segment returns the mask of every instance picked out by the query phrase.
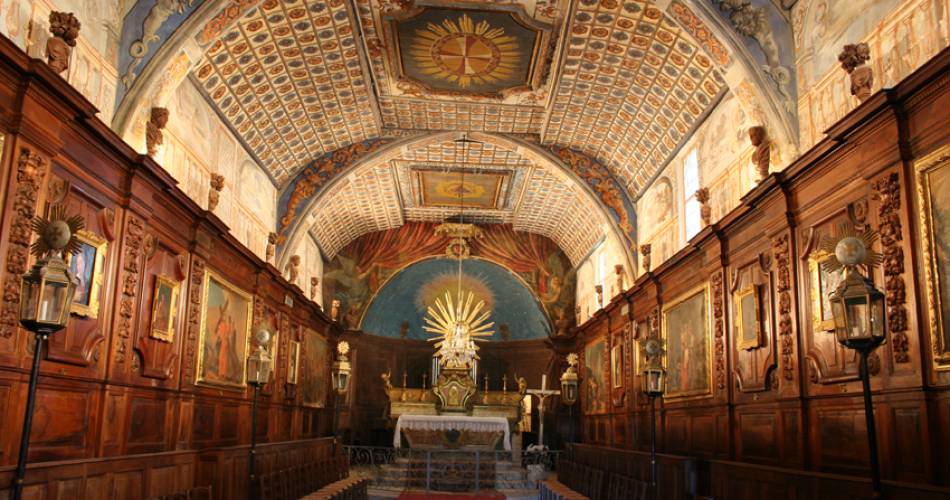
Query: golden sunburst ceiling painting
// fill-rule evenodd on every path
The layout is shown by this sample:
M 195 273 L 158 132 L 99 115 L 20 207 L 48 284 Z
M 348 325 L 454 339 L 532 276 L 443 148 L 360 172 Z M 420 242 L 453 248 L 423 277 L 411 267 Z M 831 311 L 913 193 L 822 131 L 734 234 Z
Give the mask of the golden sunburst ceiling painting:
M 469 9 L 425 8 L 412 17 L 393 21 L 397 62 L 401 78 L 411 80 L 431 90 L 467 94 L 497 94 L 509 89 L 533 87 L 532 77 L 537 54 L 544 32 L 539 28 L 530 26 L 514 12 Z

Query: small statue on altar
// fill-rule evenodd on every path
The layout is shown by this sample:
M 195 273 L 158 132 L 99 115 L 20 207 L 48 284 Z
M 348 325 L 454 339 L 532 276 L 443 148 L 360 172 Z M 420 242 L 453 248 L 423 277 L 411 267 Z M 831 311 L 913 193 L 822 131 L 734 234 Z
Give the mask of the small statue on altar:
M 391 371 L 381 374 L 381 378 L 383 381 L 385 391 L 388 395 L 393 388 L 391 384 Z
M 517 382 L 518 386 L 518 393 L 523 397 L 527 392 L 527 382 L 524 377 L 520 377 L 515 374 L 515 378 Z

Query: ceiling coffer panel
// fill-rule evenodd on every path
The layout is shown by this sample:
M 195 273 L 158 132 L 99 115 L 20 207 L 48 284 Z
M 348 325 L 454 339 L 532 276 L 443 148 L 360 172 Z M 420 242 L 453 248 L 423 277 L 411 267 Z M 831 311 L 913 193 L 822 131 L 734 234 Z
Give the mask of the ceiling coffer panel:
M 278 183 L 282 184 L 308 162 L 324 153 L 380 135 L 367 77 L 362 70 L 354 25 L 344 1 L 283 0 L 279 2 L 266 1 L 243 17 L 209 47 L 194 74 L 211 104 L 244 142 L 260 163 Z

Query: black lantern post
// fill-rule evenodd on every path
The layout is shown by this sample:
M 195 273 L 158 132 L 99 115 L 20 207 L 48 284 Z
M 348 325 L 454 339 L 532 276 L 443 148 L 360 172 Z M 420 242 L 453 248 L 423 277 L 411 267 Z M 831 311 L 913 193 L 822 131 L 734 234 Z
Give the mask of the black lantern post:
M 38 217 L 33 220 L 32 227 L 39 237 L 30 250 L 39 259 L 30 270 L 21 277 L 20 303 L 20 322 L 23 327 L 35 334 L 34 350 L 17 464 L 11 499 L 21 500 L 29 446 L 36 391 L 43 345 L 50 335 L 64 328 L 68 321 L 75 288 L 75 279 L 63 258 L 63 254 L 75 254 L 80 245 L 74 236 L 84 225 L 81 217 L 76 216 L 66 219 L 64 206 L 54 206 L 51 210 L 49 220 Z
M 349 350 L 349 344 L 345 341 L 340 341 L 337 345 L 337 360 L 333 363 L 331 373 L 331 380 L 335 395 L 335 407 L 334 434 L 340 441 L 339 430 L 340 412 L 348 389 L 351 367 L 347 357 Z
M 826 270 L 837 271 L 843 265 L 846 275 L 838 288 L 829 294 L 834 322 L 834 330 L 837 341 L 846 347 L 857 351 L 860 356 L 859 374 L 862 381 L 873 494 L 875 499 L 882 497 L 879 461 L 868 365 L 868 357 L 885 339 L 885 295 L 874 286 L 872 281 L 858 271 L 857 266 L 867 262 L 874 263 L 881 257 L 868 249 L 877 235 L 869 231 L 861 235 L 845 236 L 835 246 L 834 258 L 827 261 Z
M 257 401 L 260 390 L 268 381 L 271 373 L 272 357 L 267 351 L 267 346 L 271 338 L 271 333 L 266 328 L 262 327 L 257 329 L 254 335 L 254 348 L 247 360 L 247 383 L 253 387 L 252 406 L 252 415 L 248 470 L 251 491 L 253 491 L 255 478 L 255 459 L 257 412 Z
M 651 486 L 655 491 L 657 481 L 656 450 L 656 399 L 664 394 L 666 381 L 666 371 L 663 367 L 661 361 L 664 351 L 661 340 L 654 338 L 645 340 L 643 347 L 648 366 L 641 372 L 641 387 L 644 393 L 649 397 L 651 412 Z
M 568 366 L 560 377 L 561 387 L 560 396 L 561 402 L 569 408 L 569 423 L 570 427 L 569 442 L 573 442 L 574 438 L 574 431 L 573 408 L 578 399 L 578 390 L 579 380 L 576 368 L 578 361 L 578 355 L 575 353 L 569 353 L 566 358 Z

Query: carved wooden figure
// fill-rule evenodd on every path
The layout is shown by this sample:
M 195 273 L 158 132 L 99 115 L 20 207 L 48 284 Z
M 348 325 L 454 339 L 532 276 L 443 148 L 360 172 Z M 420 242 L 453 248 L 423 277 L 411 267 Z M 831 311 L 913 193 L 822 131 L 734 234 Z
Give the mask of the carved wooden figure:
M 210 180 L 210 186 L 208 200 L 208 211 L 214 211 L 220 200 L 220 193 L 223 189 L 225 180 L 223 175 L 212 172 Z
M 700 204 L 700 215 L 703 226 L 708 226 L 711 222 L 711 206 L 709 205 L 710 197 L 709 189 L 704 187 L 698 189 L 695 194 L 696 199 Z
M 275 232 L 268 233 L 268 239 L 266 248 L 265 253 L 265 258 L 268 263 L 274 264 L 274 260 L 276 249 L 276 245 L 278 241 L 278 236 Z
M 51 37 L 47 40 L 46 48 L 48 65 L 57 73 L 64 73 L 68 68 L 72 47 L 75 47 L 81 24 L 77 18 L 71 13 L 52 11 L 49 17 Z
M 148 155 L 154 158 L 158 152 L 160 147 L 164 144 L 163 131 L 167 124 L 169 117 L 169 110 L 162 107 L 152 107 L 150 114 L 150 118 L 146 125 L 146 143 Z
M 869 46 L 865 43 L 859 43 L 857 44 L 846 44 L 838 57 L 842 67 L 850 76 L 851 84 L 851 94 L 855 96 L 862 101 L 866 100 L 870 96 L 873 83 L 873 69 L 865 64 L 870 59 L 870 51 Z
M 319 283 L 319 277 L 311 277 L 310 284 L 310 299 L 315 301 L 317 295 Z
M 751 143 L 756 148 L 752 156 L 752 161 L 755 167 L 757 176 L 757 182 L 761 182 L 769 175 L 770 163 L 771 142 L 764 126 L 758 125 L 749 128 L 749 135 Z
M 640 244 L 641 264 L 644 272 L 650 272 L 651 266 L 650 253 L 651 255 L 651 244 Z
M 299 273 L 299 268 L 301 261 L 301 257 L 298 255 L 294 255 L 290 257 L 287 267 L 288 277 L 289 282 L 294 285 L 298 285 Z

